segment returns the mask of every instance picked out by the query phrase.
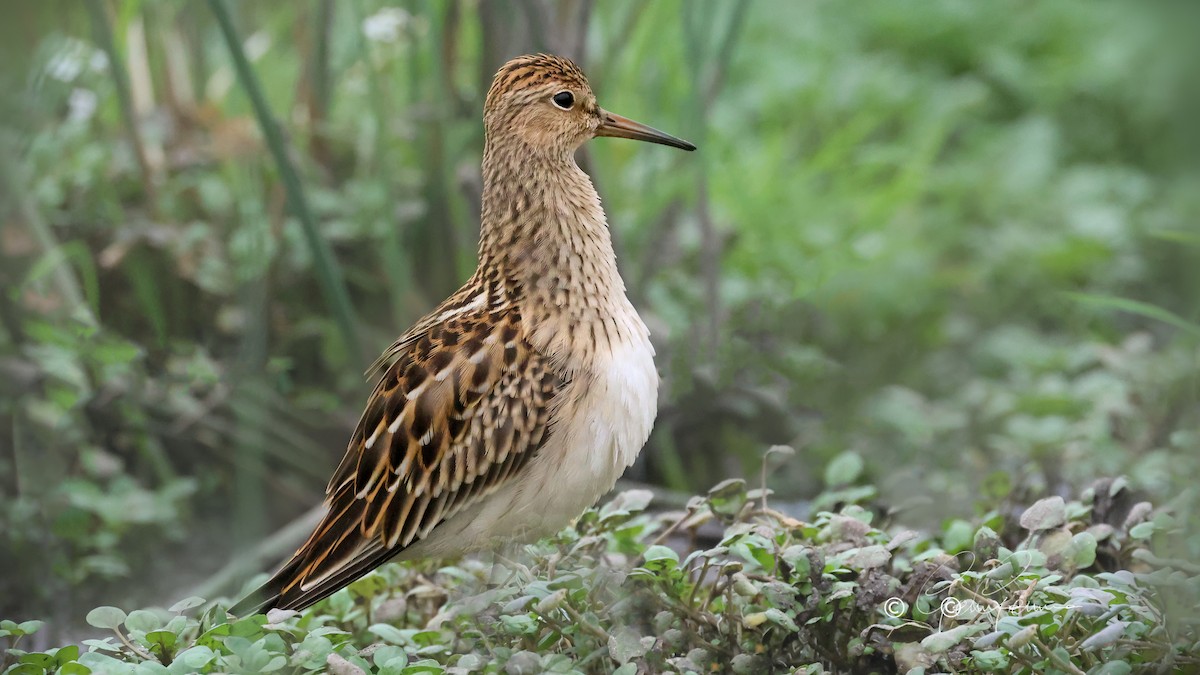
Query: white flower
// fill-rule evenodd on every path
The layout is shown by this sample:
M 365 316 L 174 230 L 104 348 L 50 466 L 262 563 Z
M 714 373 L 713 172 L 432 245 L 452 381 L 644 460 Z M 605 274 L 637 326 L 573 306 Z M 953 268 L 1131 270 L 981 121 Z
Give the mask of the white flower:
M 75 122 L 82 122 L 90 119 L 95 112 L 98 104 L 98 96 L 91 90 L 77 87 L 72 90 L 68 100 L 68 120 Z
M 256 61 L 264 55 L 270 47 L 271 43 L 271 37 L 264 31 L 257 31 L 244 41 L 244 49 L 248 60 L 252 61 Z
M 80 75 L 88 58 L 90 49 L 85 43 L 76 39 L 69 39 L 64 41 L 60 49 L 56 51 L 47 63 L 46 69 L 48 76 L 63 82 L 72 82 Z
M 385 8 L 364 19 L 362 27 L 363 32 L 367 39 L 376 42 L 395 42 L 400 38 L 401 29 L 410 21 L 410 16 L 405 10 L 398 8 Z

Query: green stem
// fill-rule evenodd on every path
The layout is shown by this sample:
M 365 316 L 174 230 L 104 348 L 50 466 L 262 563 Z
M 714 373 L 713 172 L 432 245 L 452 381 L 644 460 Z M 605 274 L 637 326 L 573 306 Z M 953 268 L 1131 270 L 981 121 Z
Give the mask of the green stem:
M 361 365 L 364 361 L 357 336 L 354 312 L 342 274 L 326 241 L 321 237 L 297 172 L 291 160 L 280 128 L 268 105 L 258 80 L 246 56 L 229 12 L 223 0 L 207 0 L 230 52 L 239 79 L 252 103 L 256 117 L 283 181 L 290 211 L 299 219 L 306 240 L 312 252 L 320 286 L 327 302 L 333 310 L 348 356 Z
M 401 172 L 392 165 L 389 152 L 390 136 L 388 129 L 388 109 L 366 38 L 360 29 L 357 34 L 356 46 L 365 71 L 369 98 L 375 125 L 376 145 L 381 151 L 371 157 L 372 164 L 378 163 L 382 170 L 378 175 L 387 177 L 387 189 L 392 190 L 391 178 Z M 388 280 L 393 316 L 394 321 L 409 318 L 405 301 L 411 288 L 409 273 L 412 267 L 401 244 L 400 229 L 398 225 L 387 229 L 380 253 Z M 350 3 L 355 27 L 363 25 L 365 14 L 361 0 Z
M 312 66 L 313 96 L 323 122 L 330 113 L 331 103 L 330 45 L 332 29 L 334 21 L 334 5 L 332 0 L 319 0 L 317 11 L 317 23 L 315 27 L 315 48 Z
M 138 131 L 136 115 L 133 106 L 129 77 L 115 43 L 112 26 L 106 11 L 101 0 L 89 0 L 86 5 L 93 25 L 93 33 L 109 61 L 109 71 L 113 78 L 123 123 L 141 173 L 143 188 L 152 212 L 156 209 L 155 186 L 152 172 L 143 142 Z
M 0 138 L 0 196 L 12 195 L 15 214 L 24 222 L 45 257 L 61 251 L 61 247 L 49 225 L 42 216 L 28 187 L 29 182 L 21 167 L 12 159 L 20 156 L 15 153 L 16 142 L 11 142 L 7 134 Z M 58 254 L 54 266 L 53 282 L 56 289 L 63 297 L 71 309 L 71 316 L 92 328 L 98 327 L 99 323 L 91 305 L 87 301 L 73 270 L 67 263 L 69 259 L 64 255 Z

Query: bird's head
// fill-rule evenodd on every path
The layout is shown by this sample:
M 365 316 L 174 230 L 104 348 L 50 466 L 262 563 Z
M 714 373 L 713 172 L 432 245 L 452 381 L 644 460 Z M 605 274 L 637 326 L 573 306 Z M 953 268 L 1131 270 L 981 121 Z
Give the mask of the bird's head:
M 662 144 L 691 151 L 695 145 L 645 125 L 609 112 L 600 107 L 582 71 L 569 59 L 552 55 L 538 54 L 518 57 L 505 64 L 497 73 L 487 95 L 484 115 L 486 132 L 489 143 L 511 138 L 519 141 L 536 152 L 568 156 L 590 138 L 601 136 L 628 138 Z

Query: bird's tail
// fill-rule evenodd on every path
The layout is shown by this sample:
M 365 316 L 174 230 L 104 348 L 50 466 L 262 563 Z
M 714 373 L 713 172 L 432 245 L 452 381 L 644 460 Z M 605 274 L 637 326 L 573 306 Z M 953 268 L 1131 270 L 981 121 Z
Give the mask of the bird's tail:
M 264 613 L 272 609 L 303 610 L 325 598 L 366 574 L 396 555 L 397 551 L 371 545 L 360 554 L 310 585 L 298 582 L 297 575 L 302 574 L 305 568 L 305 557 L 298 553 L 272 577 L 233 606 L 227 611 L 239 617 L 259 613 Z
M 265 591 L 265 587 L 261 587 L 250 594 L 249 594 L 229 609 L 228 612 L 238 617 L 242 617 L 266 612 L 273 608 L 274 603 L 278 600 L 278 594 L 272 595 Z
M 302 610 L 323 599 L 374 569 L 401 551 L 397 548 L 386 549 L 378 538 L 366 538 L 361 535 L 359 527 L 362 505 L 361 500 L 351 500 L 349 507 L 327 513 L 307 542 L 266 582 L 228 610 L 237 616 L 268 611 L 272 609 Z
M 298 567 L 297 558 L 294 557 L 269 579 L 257 588 L 249 593 L 229 609 L 228 612 L 239 617 L 262 613 L 278 607 L 286 580 L 296 573 L 294 567 Z

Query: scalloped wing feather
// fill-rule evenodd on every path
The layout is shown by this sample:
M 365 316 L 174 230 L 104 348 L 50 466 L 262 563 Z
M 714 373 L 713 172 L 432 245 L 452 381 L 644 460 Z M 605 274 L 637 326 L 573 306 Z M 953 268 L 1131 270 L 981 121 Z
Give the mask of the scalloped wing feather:
M 303 608 L 335 591 L 425 537 L 440 523 L 498 488 L 532 458 L 544 442 L 553 398 L 567 380 L 521 336 L 520 317 L 509 312 L 456 312 L 451 317 L 434 313 L 384 354 L 384 375 L 379 381 L 327 491 L 328 513 L 308 540 L 268 584 L 279 590 L 274 606 L 287 609 Z

